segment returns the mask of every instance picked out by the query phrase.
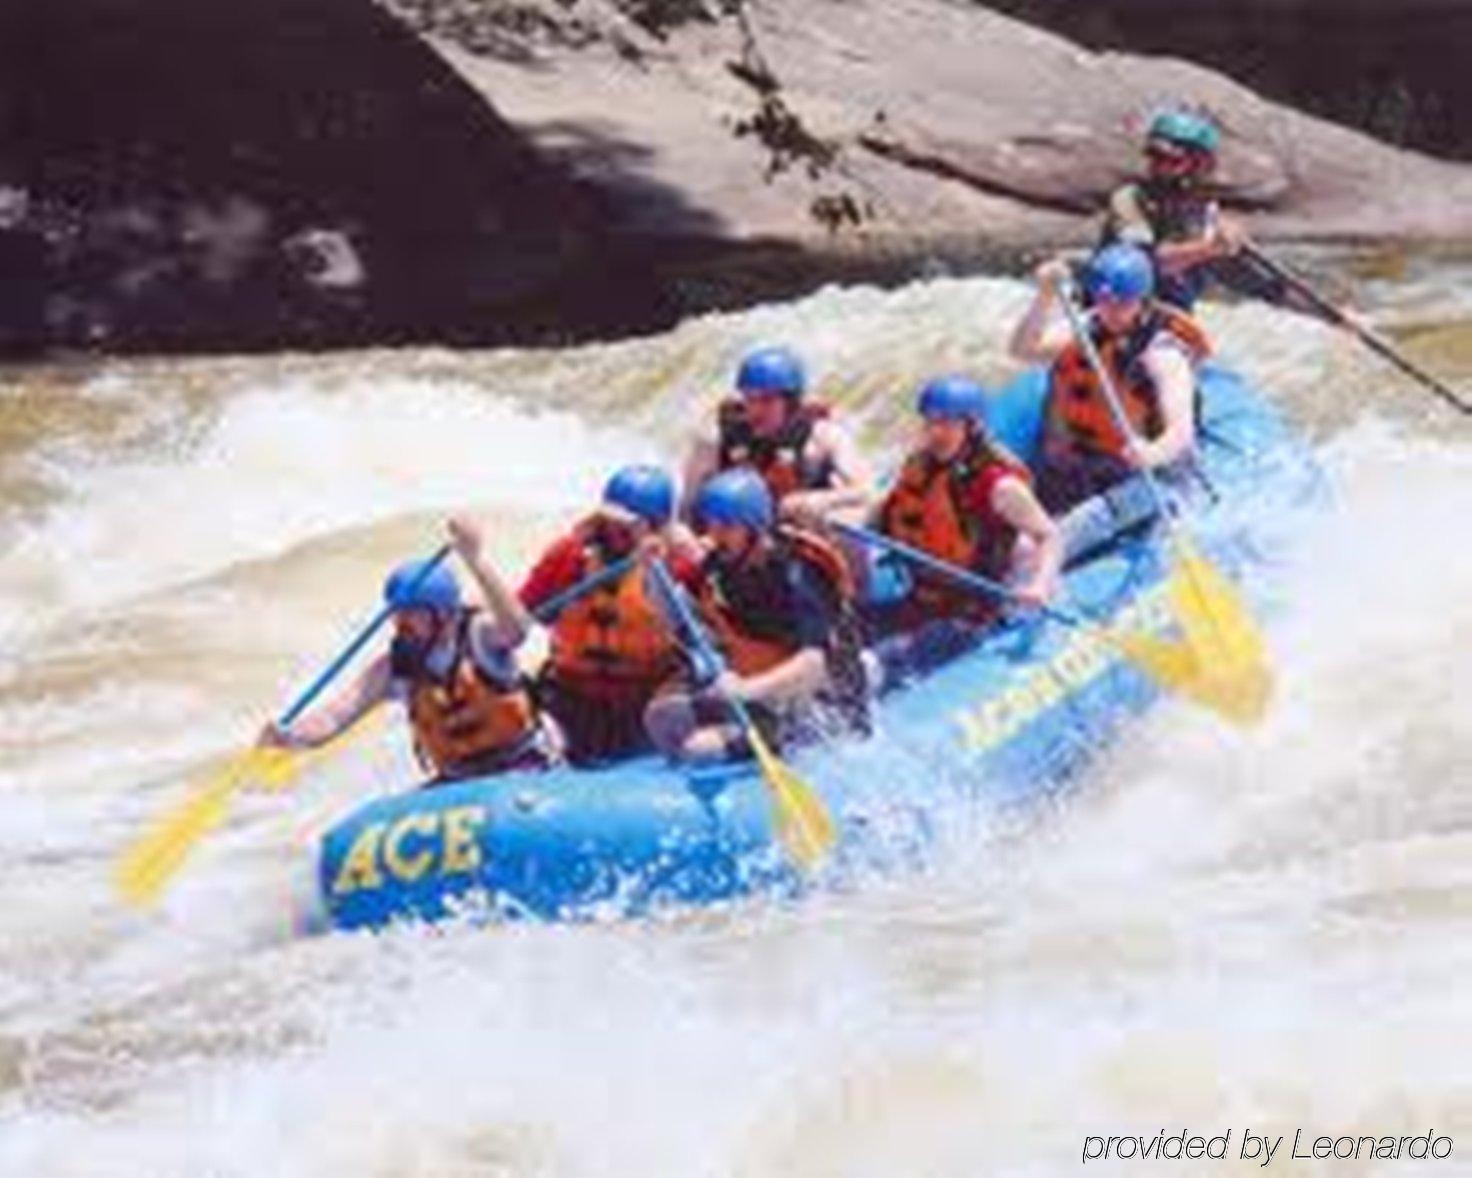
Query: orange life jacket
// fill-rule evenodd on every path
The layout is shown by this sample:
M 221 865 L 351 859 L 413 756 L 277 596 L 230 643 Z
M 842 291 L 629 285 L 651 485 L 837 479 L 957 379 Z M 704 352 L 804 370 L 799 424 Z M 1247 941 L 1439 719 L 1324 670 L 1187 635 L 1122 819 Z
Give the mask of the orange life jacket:
M 1120 337 L 1105 332 L 1095 319 L 1090 325 L 1090 335 L 1120 397 L 1125 414 L 1135 432 L 1146 440 L 1158 436 L 1164 426 L 1159 394 L 1142 360 L 1146 350 L 1163 331 L 1183 341 L 1194 365 L 1211 354 L 1211 344 L 1203 329 L 1190 315 L 1166 304 L 1152 303 L 1132 331 Z M 1106 397 L 1082 347 L 1075 340 L 1053 361 L 1045 424 L 1045 447 L 1124 457 L 1126 441 L 1117 424 Z
M 416 751 L 435 772 L 445 776 L 461 766 L 507 754 L 527 745 L 537 733 L 537 721 L 531 695 L 522 681 L 509 688 L 491 682 L 477 666 L 468 649 L 468 631 L 474 612 L 467 610 L 458 618 L 453 659 L 448 676 L 442 681 L 420 666 L 407 669 L 410 687 L 408 710 Z
M 657 687 L 677 669 L 677 652 L 664 616 L 647 592 L 644 570 L 636 566 L 611 582 L 589 592 L 560 612 L 551 629 L 549 661 L 560 683 L 579 694 L 614 699 L 626 699 Z M 608 563 L 595 545 L 585 549 L 585 574 L 595 573 Z
M 763 477 L 775 501 L 798 490 L 820 490 L 832 488 L 833 465 L 825 459 L 814 461 L 806 454 L 815 424 L 831 416 L 831 407 L 827 403 L 804 400 L 798 404 L 781 430 L 771 436 L 759 436 L 751 429 L 742 398 L 734 397 L 723 401 L 718 409 L 719 449 L 719 466 L 721 470 L 742 466 L 750 467 Z
M 732 670 L 742 676 L 759 674 L 780 664 L 798 652 L 792 633 L 765 632 L 753 626 L 752 619 L 741 617 L 721 593 L 717 575 L 705 578 L 698 604 Z M 852 612 L 856 594 L 852 572 L 841 551 L 830 540 L 806 530 L 782 527 L 776 534 L 777 551 L 771 558 L 781 568 L 790 560 L 802 561 L 814 568 L 831 593 L 840 615 L 840 625 L 835 627 L 835 640 L 842 628 L 843 614 Z
M 993 510 L 988 498 L 980 498 L 982 481 L 999 468 L 1031 485 L 1031 477 L 1023 463 L 978 431 L 958 456 L 949 462 L 939 462 L 921 449 L 907 458 L 881 509 L 880 528 L 885 534 L 952 564 L 995 577 L 1005 573 L 1016 539 L 1016 529 Z

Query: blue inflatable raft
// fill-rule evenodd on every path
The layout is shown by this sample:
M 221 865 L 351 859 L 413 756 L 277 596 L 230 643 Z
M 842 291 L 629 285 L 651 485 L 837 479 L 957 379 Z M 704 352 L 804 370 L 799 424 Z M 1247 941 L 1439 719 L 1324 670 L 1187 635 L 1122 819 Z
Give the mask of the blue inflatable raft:
M 343 929 L 377 927 L 399 918 L 435 920 L 459 912 L 555 920 L 635 915 L 670 906 L 705 905 L 755 893 L 786 894 L 815 884 L 798 878 L 776 845 L 767 790 L 750 764 L 686 770 L 648 756 L 600 769 L 511 774 L 379 798 L 346 815 L 321 840 L 317 882 L 329 922 Z M 788 760 L 823 795 L 841 827 L 840 850 L 816 883 L 923 861 L 927 848 L 952 816 L 1029 800 L 1055 789 L 1158 696 L 1153 684 L 1087 633 L 1021 615 L 998 626 L 981 646 L 926 678 L 875 703 L 875 734 L 795 751 Z M 1186 488 L 1191 530 L 1213 560 L 1263 605 L 1287 519 L 1322 490 L 1312 459 L 1275 410 L 1230 371 L 1210 366 L 1202 375 L 1202 448 L 1194 487 Z M 1159 632 L 1167 625 L 1159 537 L 1136 527 L 1069 571 L 1064 603 L 1094 618 Z M 1035 453 L 1044 389 L 1042 373 L 1025 374 L 996 399 L 990 425 L 1022 457 Z

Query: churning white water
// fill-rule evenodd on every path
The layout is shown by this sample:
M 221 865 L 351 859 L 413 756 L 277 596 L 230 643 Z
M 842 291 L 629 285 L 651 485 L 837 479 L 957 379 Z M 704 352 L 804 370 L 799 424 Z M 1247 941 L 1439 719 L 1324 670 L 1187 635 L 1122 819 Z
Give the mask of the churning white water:
M 109 891 L 109 866 L 208 757 L 239 747 L 372 608 L 386 566 L 434 546 L 445 511 L 468 506 L 492 521 L 495 556 L 515 572 L 623 459 L 671 456 L 750 342 L 792 340 L 879 451 L 895 451 L 916 380 L 953 367 L 1004 377 L 1003 338 L 1028 294 L 1011 281 L 942 279 L 893 292 L 833 289 L 799 303 L 695 321 L 656 339 L 543 353 L 394 353 L 110 365 L 105 371 L 35 370 L 0 397 L 0 636 L 0 1175 L 955 1176 L 1073 1173 L 1089 1134 L 1234 1133 L 1227 1162 L 1089 1163 L 1113 1172 L 1239 1173 L 1242 1134 L 1448 1134 L 1456 1144 L 1441 1172 L 1472 1172 L 1472 1072 L 1467 1056 L 1472 957 L 1472 434 L 1326 328 L 1253 306 L 1211 312 L 1223 355 L 1275 394 L 1310 435 L 1335 487 L 1335 508 L 1301 522 L 1271 630 L 1280 694 L 1263 727 L 1239 733 L 1179 703 L 1152 712 L 1068 797 L 1020 828 L 949 839 L 931 865 L 793 906 L 754 905 L 643 924 L 402 930 L 375 936 L 297 936 L 292 917 L 316 831 L 354 800 L 402 782 L 409 768 L 392 721 L 312 768 L 292 793 L 246 797 L 153 913 L 124 911 Z M 1280 1160 L 1297 1174 L 1390 1173 L 1412 1162 Z

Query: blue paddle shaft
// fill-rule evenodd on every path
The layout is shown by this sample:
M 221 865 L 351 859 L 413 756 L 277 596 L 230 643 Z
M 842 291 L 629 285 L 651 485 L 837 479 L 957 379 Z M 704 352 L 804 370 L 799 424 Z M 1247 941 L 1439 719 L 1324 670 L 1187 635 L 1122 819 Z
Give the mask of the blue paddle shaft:
M 374 635 L 393 612 L 392 606 L 385 603 L 373 618 L 338 655 L 296 699 L 277 721 L 277 728 L 287 729 L 342 669 Z M 444 561 L 451 551 L 451 545 L 447 544 L 437 550 L 406 587 L 409 592 L 418 587 L 440 563 Z
M 880 533 L 830 520 L 830 525 L 838 532 L 856 541 L 885 549 L 913 563 L 946 577 L 963 586 L 990 597 L 1013 601 L 1021 601 L 1018 593 L 1002 583 L 980 574 L 943 561 L 924 551 Z M 1087 621 L 1080 616 L 1046 605 L 1035 605 L 1037 609 L 1046 616 L 1070 626 L 1088 625 Z
M 652 566 L 657 585 L 676 615 L 680 626 L 686 633 L 701 660 L 718 673 L 725 670 L 725 663 L 691 609 L 680 586 L 676 583 L 662 560 L 656 560 Z M 724 700 L 743 729 L 751 730 L 753 722 L 742 700 L 728 695 Z
M 393 607 L 386 602 L 370 621 L 338 655 L 296 699 L 277 721 L 278 728 L 287 729 L 375 634 L 393 612 Z M 630 556 L 603 568 L 568 589 L 544 602 L 533 614 L 539 621 L 547 622 L 580 597 L 619 576 L 632 567 L 635 558 Z M 406 591 L 412 593 L 451 552 L 453 546 L 446 544 L 436 551 L 406 587 Z
M 595 572 L 564 591 L 546 600 L 533 611 L 533 616 L 540 622 L 547 624 L 554 620 L 561 611 L 589 592 L 622 575 L 635 565 L 636 556 L 629 555 Z

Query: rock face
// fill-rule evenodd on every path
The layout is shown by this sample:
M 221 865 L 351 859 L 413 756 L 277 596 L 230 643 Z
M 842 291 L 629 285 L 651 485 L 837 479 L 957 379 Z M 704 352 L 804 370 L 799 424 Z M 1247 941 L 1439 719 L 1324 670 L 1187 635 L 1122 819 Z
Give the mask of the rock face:
M 1055 31 L 1090 48 L 1180 56 L 1222 72 L 1267 98 L 1371 133 L 1394 144 L 1465 160 L 1472 159 L 1472 75 L 1465 63 L 1472 40 L 1472 5 L 1456 0 L 1214 0 L 1210 3 L 1152 0 L 976 0 L 988 7 Z
M 403 24 L 367 0 L 253 0 L 239 4 L 170 0 L 11 0 L 0 9 L 0 186 L 29 198 L 29 215 L 19 220 L 0 203 L 0 259 L 27 258 L 31 307 L 15 284 L 0 284 L 0 319 L 43 325 L 47 342 L 108 348 L 253 348 L 298 343 L 390 342 L 409 339 L 524 339 L 557 333 L 563 320 L 593 332 L 664 320 L 635 272 L 626 276 L 627 305 L 610 319 L 585 293 L 600 275 L 621 266 L 603 225 L 602 197 L 550 163 Z M 45 244 L 45 260 L 37 266 L 26 235 Z
M 687 312 L 800 292 L 836 278 L 895 279 L 938 264 L 969 267 L 1038 243 L 1088 238 L 1094 208 L 1136 165 L 1140 130 L 1159 104 L 1188 100 L 1214 110 L 1226 130 L 1224 179 L 1262 232 L 1336 238 L 1472 238 L 1472 169 L 1418 155 L 1271 104 L 1224 77 L 1181 61 L 1093 51 L 963 0 L 389 0 L 273 0 L 202 5 L 193 0 L 12 0 L 0 14 L 0 346 L 52 343 L 120 348 L 237 348 L 441 340 L 455 342 L 555 341 L 655 329 Z
M 774 235 L 816 249 L 911 247 L 920 242 L 1037 240 L 1081 230 L 1077 215 L 1089 213 L 1137 165 L 1140 132 L 1159 105 L 1183 101 L 1206 106 L 1226 129 L 1223 175 L 1239 204 L 1263 211 L 1268 231 L 1322 237 L 1462 237 L 1472 230 L 1472 171 L 1386 146 L 1361 134 L 1277 107 L 1217 74 L 1181 61 L 1094 52 L 981 7 L 943 0 L 771 0 L 744 8 L 745 20 L 686 24 L 660 40 L 642 36 L 609 0 L 582 0 L 579 47 L 553 36 L 527 38 L 523 57 L 475 50 L 466 15 L 496 8 L 473 0 L 397 0 L 458 71 L 531 138 L 615 195 L 648 181 L 682 193 L 729 236 L 748 241 Z M 776 178 L 762 176 L 766 157 L 752 138 L 720 133 L 750 119 L 758 97 L 750 79 L 769 73 L 780 83 L 779 100 L 828 160 L 800 156 Z M 619 206 L 628 229 L 679 235 L 697 227 L 632 200 Z M 863 216 L 855 232 L 829 235 L 810 211 L 814 200 L 830 207 L 846 194 Z M 543 6 L 549 21 L 561 7 L 552 0 Z

